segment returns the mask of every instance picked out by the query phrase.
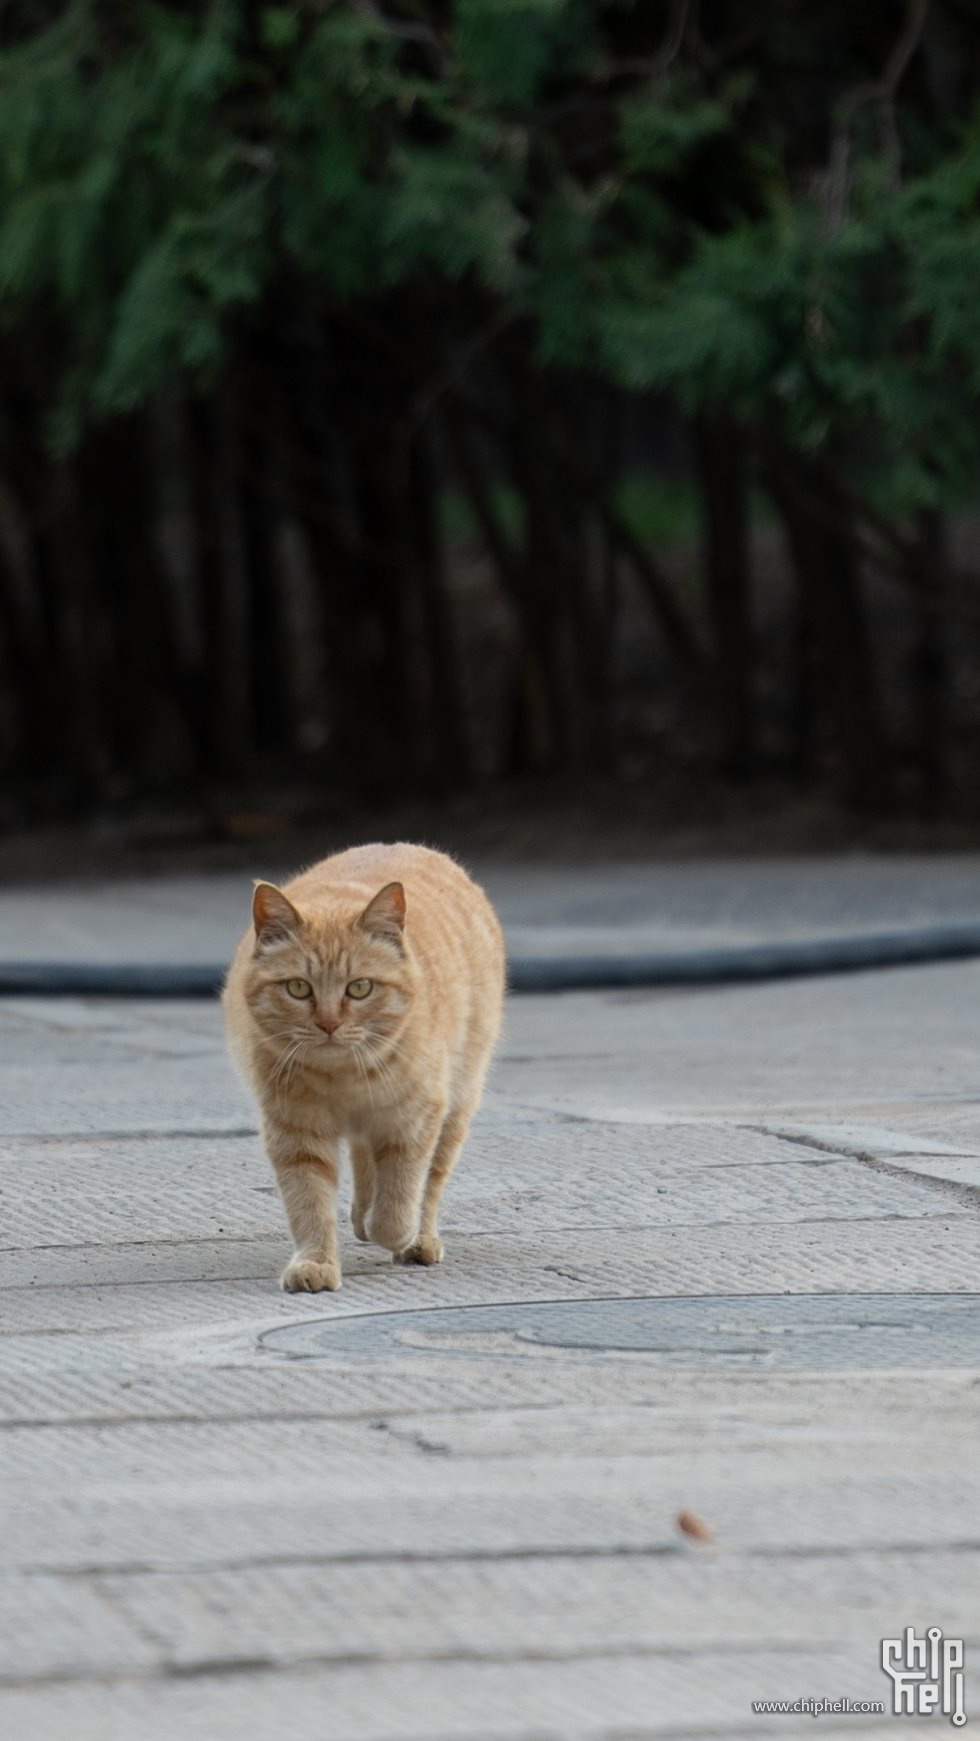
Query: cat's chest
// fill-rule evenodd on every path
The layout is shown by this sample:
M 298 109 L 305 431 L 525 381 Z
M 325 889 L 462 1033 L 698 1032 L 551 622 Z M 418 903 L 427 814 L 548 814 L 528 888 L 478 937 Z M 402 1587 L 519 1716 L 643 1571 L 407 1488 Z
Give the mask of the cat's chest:
M 370 1136 L 399 1116 L 415 1097 L 415 1085 L 393 1077 L 390 1071 L 370 1068 L 363 1064 L 326 1073 L 309 1071 L 296 1084 L 297 1098 L 302 1098 L 304 1114 L 312 1125 L 331 1129 L 339 1136 L 352 1139 Z

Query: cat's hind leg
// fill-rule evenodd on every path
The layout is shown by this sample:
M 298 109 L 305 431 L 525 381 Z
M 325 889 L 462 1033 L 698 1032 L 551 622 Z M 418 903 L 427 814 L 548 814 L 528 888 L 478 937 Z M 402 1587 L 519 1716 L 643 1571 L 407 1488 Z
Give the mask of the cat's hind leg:
M 427 1182 L 429 1167 L 444 1119 L 444 1108 L 432 1107 L 417 1115 L 409 1129 L 375 1142 L 373 1152 L 374 1174 L 371 1206 L 366 1218 L 366 1230 L 370 1240 L 390 1250 L 396 1257 L 414 1243 L 418 1237 L 423 1195 Z
M 374 1187 L 374 1161 L 370 1144 L 361 1139 L 352 1139 L 350 1146 L 350 1159 L 352 1178 L 352 1195 L 350 1213 L 351 1224 L 356 1238 L 362 1242 L 367 1242 L 369 1237 L 365 1227 L 371 1207 Z

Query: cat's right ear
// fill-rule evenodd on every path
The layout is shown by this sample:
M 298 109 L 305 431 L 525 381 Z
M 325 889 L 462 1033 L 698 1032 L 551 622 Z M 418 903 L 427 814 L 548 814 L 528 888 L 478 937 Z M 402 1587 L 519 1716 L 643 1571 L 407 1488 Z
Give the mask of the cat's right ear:
M 301 922 L 301 916 L 283 892 L 273 884 L 261 881 L 256 883 L 253 896 L 252 913 L 257 950 L 291 939 Z
M 371 901 L 360 916 L 358 924 L 368 935 L 393 944 L 401 950 L 406 914 L 406 901 L 403 885 L 399 882 L 391 882 L 383 887 Z

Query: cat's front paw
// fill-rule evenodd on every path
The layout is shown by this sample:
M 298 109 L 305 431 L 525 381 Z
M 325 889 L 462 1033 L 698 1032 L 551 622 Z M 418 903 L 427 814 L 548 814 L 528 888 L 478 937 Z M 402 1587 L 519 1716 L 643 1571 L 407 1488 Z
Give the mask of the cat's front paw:
M 443 1243 L 439 1235 L 420 1235 L 410 1246 L 394 1255 L 394 1261 L 399 1264 L 429 1266 L 441 1263 L 444 1253 Z
M 281 1288 L 288 1292 L 302 1292 L 337 1291 L 342 1285 L 340 1263 L 334 1259 L 323 1261 L 297 1256 L 288 1264 L 281 1277 Z

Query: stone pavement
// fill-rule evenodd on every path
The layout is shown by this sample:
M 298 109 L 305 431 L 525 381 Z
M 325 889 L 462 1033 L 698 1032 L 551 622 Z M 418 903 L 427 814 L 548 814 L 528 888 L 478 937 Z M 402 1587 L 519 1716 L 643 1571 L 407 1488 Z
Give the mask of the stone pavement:
M 264 1741 L 285 1731 L 345 1741 L 624 1741 L 809 1735 L 810 1715 L 754 1716 L 757 1699 L 889 1700 L 879 1640 L 935 1625 L 967 1644 L 966 1710 L 980 1719 L 980 962 L 758 986 L 514 998 L 490 1094 L 445 1204 L 446 1263 L 433 1271 L 404 1270 L 347 1236 L 342 1293 L 284 1298 L 274 1288 L 288 1240 L 251 1111 L 225 1060 L 218 1009 L 211 1004 L 14 1000 L 0 1002 L 0 1492 L 0 1734 L 12 1741 Z M 841 928 L 842 917 L 976 917 L 969 862 L 844 861 L 796 866 L 687 867 L 498 876 L 510 932 L 648 930 Z M 188 958 L 191 932 L 205 959 L 239 927 L 226 884 L 61 894 L 62 952 L 91 953 L 93 937 Z M 52 954 L 58 913 L 45 896 L 0 896 L 0 953 Z M 823 1715 L 818 1735 L 918 1737 L 926 1722 L 888 1714 Z M 706 1520 L 713 1543 L 678 1530 L 682 1510 Z

